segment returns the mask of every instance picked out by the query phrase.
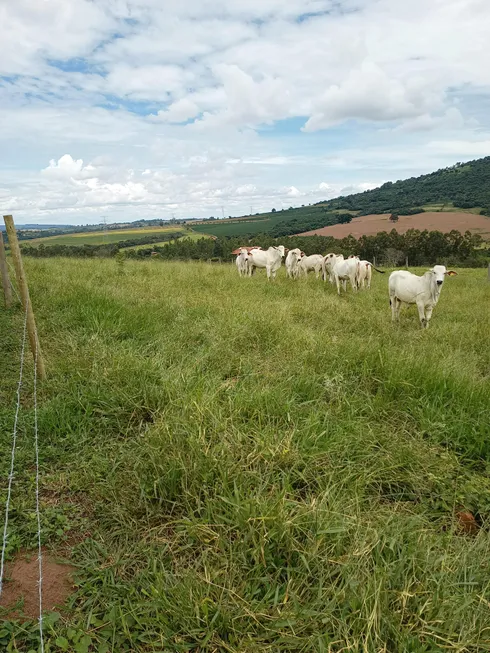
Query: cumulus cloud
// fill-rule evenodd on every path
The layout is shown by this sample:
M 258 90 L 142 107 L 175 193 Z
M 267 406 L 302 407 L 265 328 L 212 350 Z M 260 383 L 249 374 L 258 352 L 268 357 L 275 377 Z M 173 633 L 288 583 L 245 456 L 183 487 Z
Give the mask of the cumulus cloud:
M 490 51 L 486 46 L 490 29 L 490 7 L 485 0 L 453 0 L 449 2 L 386 0 L 259 0 L 160 2 L 156 0 L 82 0 L 39 2 L 20 0 L 0 5 L 1 65 L 0 149 L 10 157 L 0 168 L 0 203 L 27 216 L 56 215 L 75 220 L 98 220 L 96 213 L 108 206 L 115 216 L 164 215 L 168 208 L 179 215 L 205 215 L 226 204 L 228 214 L 268 207 L 274 202 L 311 202 L 397 176 L 419 174 L 463 158 L 488 154 L 490 123 Z

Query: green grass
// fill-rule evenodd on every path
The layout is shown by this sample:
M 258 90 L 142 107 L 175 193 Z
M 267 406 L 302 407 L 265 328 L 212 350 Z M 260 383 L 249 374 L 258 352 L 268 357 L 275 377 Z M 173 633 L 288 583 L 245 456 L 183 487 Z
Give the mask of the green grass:
M 170 232 L 176 232 L 180 231 L 184 233 L 184 229 L 178 226 L 166 226 L 162 227 L 141 228 L 109 230 L 105 235 L 102 231 L 94 232 L 83 232 L 28 240 L 21 243 L 23 245 L 35 246 L 40 244 L 49 245 L 72 245 L 81 246 L 85 244 L 97 245 L 114 243 L 126 240 L 132 240 L 149 236 L 154 236 Z
M 167 241 L 158 242 L 151 244 L 135 245 L 124 249 L 128 250 L 135 249 L 133 250 L 145 249 L 155 247 L 160 247 L 166 245 L 170 243 L 176 242 L 175 240 Z M 188 238 L 193 241 L 201 239 L 211 237 L 206 234 L 202 233 L 197 233 L 190 231 L 185 231 L 179 239 Z
M 415 310 L 404 312 L 399 327 L 391 326 L 386 276 L 375 275 L 372 291 L 338 297 L 330 286 L 314 279 L 289 283 L 282 268 L 276 283 L 268 284 L 263 274 L 240 280 L 232 265 L 125 261 L 121 274 L 113 260 L 25 259 L 48 376 L 40 391 L 41 499 L 45 544 L 56 551 L 67 549 L 78 568 L 77 590 L 64 617 L 46 623 L 49 651 L 84 651 L 80 637 L 97 652 L 307 652 L 348 651 L 385 652 L 490 651 L 490 594 L 488 521 L 490 513 L 490 436 L 488 298 L 486 270 L 460 270 L 458 276 L 447 280 L 429 330 L 421 331 Z M 14 405 L 21 320 L 20 309 L 0 310 L 0 505 L 4 502 Z M 34 547 L 32 441 L 32 401 L 29 382 L 23 400 L 9 550 Z M 36 648 L 35 625 L 20 626 L 7 621 L 0 631 L 2 650 L 25 651 Z M 457 534 L 453 514 L 459 504 L 479 514 L 487 524 L 475 538 Z
M 464 208 L 460 208 L 456 206 L 451 202 L 446 203 L 440 202 L 442 203 L 437 203 L 427 204 L 422 207 L 427 212 L 439 212 L 437 211 L 446 212 L 457 212 L 479 214 L 482 207 L 475 207 L 468 209 Z
M 290 210 L 279 211 L 254 215 L 236 219 L 229 219 L 206 222 L 199 224 L 192 224 L 193 230 L 198 233 L 214 235 L 218 237 L 227 236 L 239 236 L 247 234 L 254 234 L 265 233 L 278 223 L 298 219 L 318 218 L 323 216 L 322 210 L 322 206 L 310 206 L 300 207 Z M 338 213 L 345 213 L 349 211 L 331 211 Z

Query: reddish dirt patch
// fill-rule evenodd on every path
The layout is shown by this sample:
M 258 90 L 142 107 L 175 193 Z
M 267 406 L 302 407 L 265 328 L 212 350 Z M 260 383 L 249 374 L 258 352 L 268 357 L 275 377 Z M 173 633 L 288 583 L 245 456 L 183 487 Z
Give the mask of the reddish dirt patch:
M 23 553 L 19 554 L 12 563 L 7 566 L 0 604 L 0 608 L 14 608 L 18 601 L 22 600 L 21 607 L 11 611 L 7 616 L 14 618 L 24 617 L 29 618 L 37 618 L 39 614 L 39 592 L 38 587 L 39 571 L 37 553 Z M 74 571 L 74 567 L 56 562 L 49 556 L 43 553 L 43 582 L 42 591 L 43 611 L 50 611 L 62 607 L 74 588 L 71 576 Z
M 468 230 L 475 233 L 479 233 L 484 239 L 490 239 L 490 218 L 465 212 L 428 212 L 410 216 L 399 216 L 398 223 L 391 223 L 388 219 L 390 214 L 370 215 L 353 218 L 352 222 L 348 224 L 331 226 L 298 234 L 302 236 L 318 235 L 344 238 L 351 234 L 357 238 L 363 235 L 374 235 L 379 232 L 395 230 L 400 233 L 404 233 L 410 229 L 449 232 L 454 229 L 463 233 Z

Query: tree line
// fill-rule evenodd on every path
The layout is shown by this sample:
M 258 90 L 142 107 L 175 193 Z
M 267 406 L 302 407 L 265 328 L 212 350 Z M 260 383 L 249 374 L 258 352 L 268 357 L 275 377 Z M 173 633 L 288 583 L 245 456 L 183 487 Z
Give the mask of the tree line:
M 455 230 L 449 232 L 410 230 L 401 235 L 394 229 L 390 232 L 381 232 L 376 235 L 364 236 L 356 240 L 352 235 L 342 239 L 317 235 L 305 237 L 293 236 L 286 238 L 274 238 L 268 234 L 257 235 L 251 240 L 240 237 L 193 240 L 189 238 L 182 238 L 161 246 L 126 250 L 124 253 L 127 258 L 142 259 L 154 256 L 163 259 L 228 261 L 234 258 L 232 251 L 242 246 L 255 245 L 266 248 L 272 245 L 284 244 L 290 249 L 297 247 L 307 254 L 334 252 L 346 256 L 355 254 L 364 259 L 393 267 L 404 263 L 407 256 L 410 266 L 432 265 L 438 263 L 471 267 L 486 267 L 490 261 L 490 247 L 485 247 L 481 236 L 468 231 L 463 234 Z M 105 245 L 59 245 L 32 247 L 24 246 L 22 250 L 24 255 L 36 257 L 64 256 L 75 257 L 114 257 L 127 246 L 125 242 Z M 168 233 L 167 238 L 173 237 Z

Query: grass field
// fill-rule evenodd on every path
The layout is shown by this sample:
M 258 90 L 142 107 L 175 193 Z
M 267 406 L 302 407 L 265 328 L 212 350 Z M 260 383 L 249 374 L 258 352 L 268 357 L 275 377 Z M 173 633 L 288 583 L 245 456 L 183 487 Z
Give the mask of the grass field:
M 219 237 L 224 236 L 240 236 L 246 234 L 256 234 L 268 232 L 274 226 L 278 223 L 295 219 L 317 218 L 323 216 L 322 207 L 318 206 L 308 206 L 295 208 L 294 210 L 288 210 L 266 213 L 235 219 L 229 219 L 192 224 L 193 230 L 198 233 L 209 234 Z M 346 213 L 341 210 L 339 211 L 331 211 L 337 213 Z
M 96 245 L 107 244 L 118 242 L 125 240 L 132 240 L 141 237 L 154 236 L 170 232 L 185 232 L 184 228 L 177 226 L 165 226 L 161 227 L 124 229 L 110 230 L 105 234 L 101 231 L 93 232 L 84 232 L 34 239 L 21 242 L 21 245 L 37 245 L 42 244 L 47 245 L 75 245 L 80 246 L 86 244 Z
M 415 309 L 408 310 L 397 327 L 391 326 L 386 276 L 375 275 L 372 291 L 338 297 L 331 286 L 314 279 L 289 283 L 282 268 L 276 283 L 268 284 L 263 274 L 240 280 L 232 266 L 125 261 L 121 272 L 113 260 L 25 259 L 48 375 L 39 395 L 39 425 L 41 448 L 41 504 L 45 545 L 78 566 L 77 589 L 62 617 L 45 622 L 49 651 L 146 652 L 387 652 L 490 651 L 489 515 L 490 403 L 488 307 L 489 289 L 485 270 L 462 270 L 446 282 L 429 330 L 421 331 Z M 32 398 L 28 382 L 23 400 L 8 552 L 35 546 Z M 0 309 L 0 505 L 4 505 L 16 388 L 22 318 L 20 309 Z M 20 625 L 4 620 L 0 632 L 2 651 L 37 651 L 35 624 Z M 476 537 L 459 533 L 454 513 L 460 506 L 473 511 L 484 523 Z M 31 379 L 30 357 L 25 374 Z
M 137 245 L 126 248 L 124 250 L 137 249 L 135 250 L 149 248 L 157 246 L 158 247 L 166 245 L 166 244 L 175 242 L 175 239 L 170 241 L 166 241 L 158 242 L 150 244 Z M 190 231 L 188 231 L 184 233 L 183 232 L 181 238 L 188 238 L 193 241 L 198 240 L 204 238 L 208 238 L 212 237 L 203 233 L 197 233 Z

